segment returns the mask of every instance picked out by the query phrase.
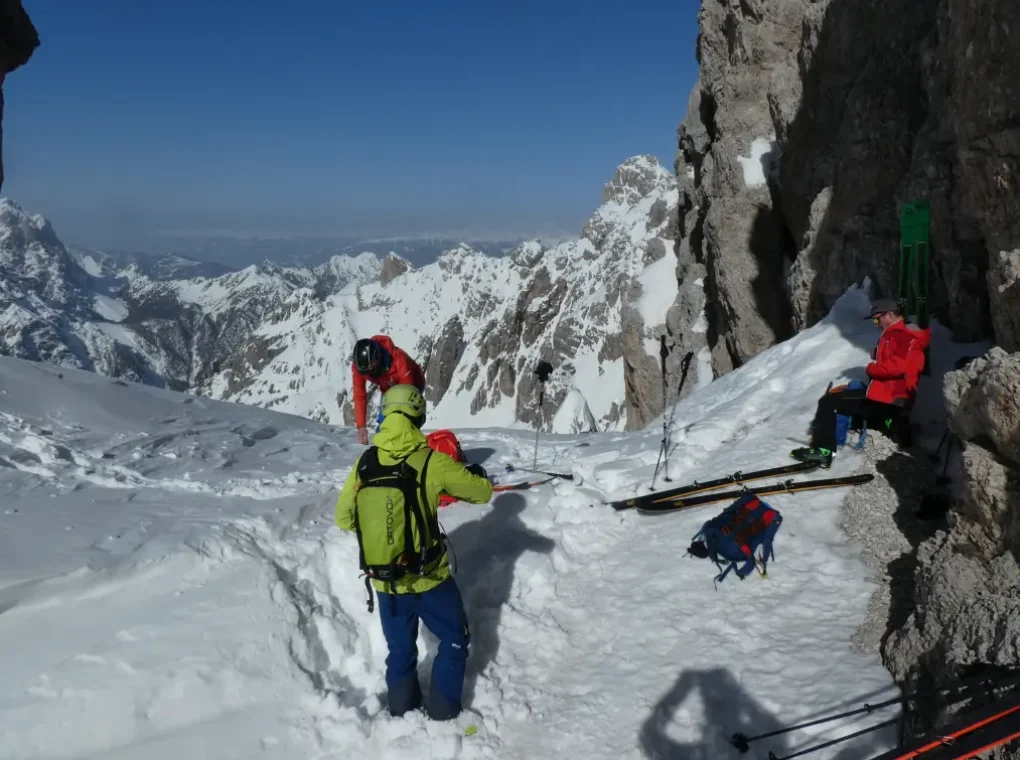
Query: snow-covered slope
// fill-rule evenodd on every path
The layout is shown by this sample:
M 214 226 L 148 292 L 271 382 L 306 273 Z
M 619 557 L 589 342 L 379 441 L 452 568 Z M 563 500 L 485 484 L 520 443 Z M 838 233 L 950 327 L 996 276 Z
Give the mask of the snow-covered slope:
M 840 489 L 771 497 L 784 517 L 767 579 L 713 581 L 715 566 L 683 555 L 693 535 L 723 504 L 654 517 L 614 512 L 599 501 L 646 490 L 656 461 L 660 432 L 541 436 L 538 463 L 577 476 L 534 489 L 500 494 L 487 506 L 454 505 L 442 510 L 472 631 L 464 718 L 456 726 L 388 716 L 380 701 L 386 650 L 377 619 L 367 611 L 354 538 L 331 524 L 336 491 L 360 450 L 351 431 L 254 408 L 199 398 L 5 357 L 0 360 L 0 736 L 0 756 L 7 758 L 238 758 L 498 758 L 512 760 L 569 756 L 613 760 L 661 757 L 739 758 L 726 741 L 735 731 L 756 734 L 895 694 L 877 655 L 854 653 L 850 636 L 864 619 L 871 588 L 857 550 L 840 531 Z M 676 483 L 785 462 L 786 440 L 803 436 L 819 393 L 829 381 L 860 373 L 876 335 L 859 317 L 867 298 L 858 290 L 843 297 L 831 317 L 680 401 L 668 471 Z M 468 457 L 498 476 L 507 462 L 530 466 L 534 436 L 530 431 L 485 428 L 459 432 Z M 771 749 L 778 756 L 880 721 L 864 715 L 754 744 L 755 757 Z M 893 735 L 878 733 L 812 754 L 820 760 L 870 756 L 893 744 Z M 830 475 L 851 473 L 859 454 L 839 455 Z M 422 628 L 419 651 L 434 653 L 435 641 Z M 463 257 L 464 266 L 492 266 Z M 480 730 L 464 737 L 466 722 Z
M 434 264 L 406 271 L 387 282 L 369 282 L 321 300 L 308 290 L 295 290 L 280 309 L 255 331 L 252 342 L 224 365 L 224 371 L 201 385 L 204 395 L 272 408 L 338 424 L 352 424 L 350 358 L 356 339 L 382 332 L 409 351 L 426 369 L 433 420 L 476 426 L 531 424 L 538 418 L 538 391 L 532 372 L 539 359 L 550 361 L 557 370 L 546 388 L 541 420 L 546 429 L 565 432 L 577 429 L 569 414 L 555 414 L 566 398 L 587 409 L 598 430 L 623 429 L 626 424 L 625 339 L 633 337 L 642 356 L 657 357 L 657 336 L 676 294 L 676 263 L 671 237 L 676 214 L 676 179 L 650 157 L 637 157 L 623 164 L 605 188 L 604 202 L 585 226 L 582 237 L 545 250 L 537 241 L 523 244 L 502 258 L 490 257 L 463 246 L 442 255 Z

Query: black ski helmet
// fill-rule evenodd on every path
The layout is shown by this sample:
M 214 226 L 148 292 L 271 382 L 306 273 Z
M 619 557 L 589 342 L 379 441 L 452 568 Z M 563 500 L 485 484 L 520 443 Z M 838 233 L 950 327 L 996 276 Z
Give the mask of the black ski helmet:
M 375 375 L 383 369 L 385 364 L 385 351 L 375 340 L 365 338 L 357 341 L 354 352 L 354 364 L 359 373 L 366 375 Z

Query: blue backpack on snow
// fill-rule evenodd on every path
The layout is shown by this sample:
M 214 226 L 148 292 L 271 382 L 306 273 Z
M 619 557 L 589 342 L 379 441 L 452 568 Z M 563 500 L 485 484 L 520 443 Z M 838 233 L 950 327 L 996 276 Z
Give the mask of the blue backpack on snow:
M 782 522 L 781 514 L 753 493 L 747 493 L 731 504 L 719 515 L 706 522 L 694 537 L 688 553 L 699 558 L 710 558 L 721 571 L 727 562 L 727 568 L 714 579 L 717 584 L 733 569 L 741 580 L 761 563 L 760 575 L 765 576 L 767 560 L 774 559 L 773 540 Z M 756 558 L 755 553 L 760 548 L 760 556 Z

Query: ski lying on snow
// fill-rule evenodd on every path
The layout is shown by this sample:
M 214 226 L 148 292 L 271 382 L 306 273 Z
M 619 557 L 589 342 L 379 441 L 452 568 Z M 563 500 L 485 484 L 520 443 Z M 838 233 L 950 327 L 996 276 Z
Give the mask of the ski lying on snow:
M 642 503 L 635 506 L 638 512 L 650 514 L 659 514 L 685 508 L 726 500 L 735 500 L 746 494 L 765 495 L 814 490 L 867 483 L 874 479 L 874 474 L 866 473 L 857 475 L 825 479 L 798 481 L 789 480 L 767 486 L 756 488 L 746 488 L 691 497 L 681 496 L 668 498 L 657 503 Z
M 738 471 L 726 476 L 703 482 L 696 482 L 680 487 L 663 491 L 640 495 L 621 500 L 614 501 L 609 503 L 615 510 L 619 511 L 649 504 L 656 504 L 666 502 L 678 497 L 695 494 L 732 484 L 737 484 L 779 475 L 808 471 L 818 467 L 818 463 L 808 462 L 793 464 L 746 472 Z

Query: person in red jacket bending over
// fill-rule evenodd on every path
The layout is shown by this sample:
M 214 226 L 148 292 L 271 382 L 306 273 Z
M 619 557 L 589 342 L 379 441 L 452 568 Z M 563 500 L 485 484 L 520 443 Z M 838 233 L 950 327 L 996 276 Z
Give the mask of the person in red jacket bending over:
M 368 445 L 369 439 L 366 418 L 367 395 L 366 390 L 366 380 L 376 385 L 383 394 L 393 385 L 404 384 L 415 386 L 423 395 L 425 391 L 425 376 L 418 364 L 404 351 L 395 345 L 389 337 L 384 335 L 375 335 L 370 338 L 358 340 L 355 346 L 352 364 L 352 380 L 355 418 L 359 442 L 363 445 Z
M 837 414 L 856 417 L 874 426 L 883 426 L 887 419 L 892 418 L 908 423 L 906 417 L 900 416 L 912 408 L 925 360 L 924 352 L 930 342 L 930 329 L 914 330 L 909 328 L 903 318 L 902 311 L 896 300 L 885 297 L 874 302 L 868 317 L 882 330 L 877 347 L 872 352 L 872 362 L 867 365 L 866 372 L 870 380 L 865 389 L 848 389 L 826 393 L 819 401 L 812 427 L 812 447 L 793 450 L 790 456 L 801 461 L 817 462 L 826 469 L 831 465 L 833 454 L 837 446 Z

